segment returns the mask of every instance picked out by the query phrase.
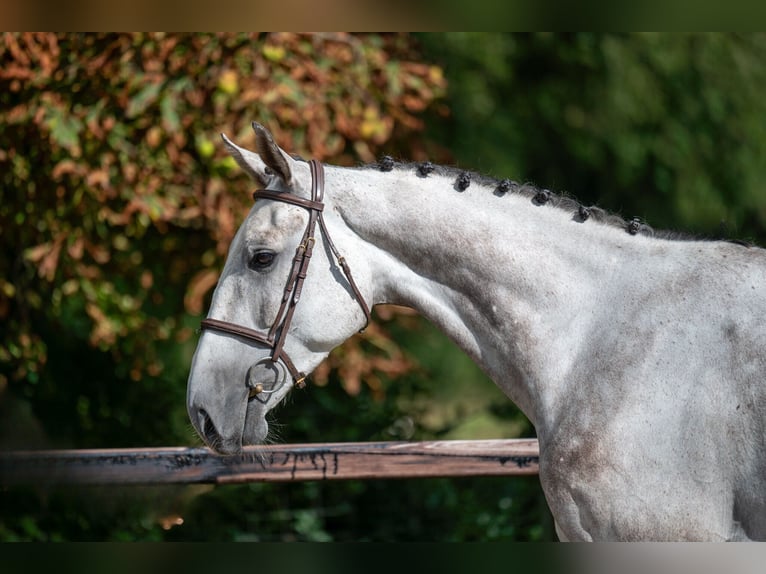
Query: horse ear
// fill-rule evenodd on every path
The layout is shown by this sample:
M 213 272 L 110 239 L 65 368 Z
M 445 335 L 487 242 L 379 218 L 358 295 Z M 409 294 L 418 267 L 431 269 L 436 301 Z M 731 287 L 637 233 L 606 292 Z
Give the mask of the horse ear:
M 268 186 L 269 176 L 266 174 L 267 166 L 257 154 L 238 146 L 231 141 L 223 132 L 221 135 L 228 152 L 242 169 L 262 187 Z
M 270 132 L 260 125 L 254 122 L 253 127 L 256 134 L 256 148 L 258 153 L 254 153 L 233 143 L 225 134 L 220 134 L 229 153 L 243 170 L 260 185 L 264 187 L 268 185 L 273 174 L 278 175 L 288 187 L 292 185 L 292 173 L 291 164 L 295 161 L 276 145 Z
M 272 169 L 277 175 L 279 175 L 288 187 L 292 185 L 292 171 L 290 165 L 294 161 L 291 157 L 278 147 L 274 141 L 271 133 L 263 126 L 253 121 L 252 126 L 256 134 L 256 144 L 258 153 L 268 167 Z

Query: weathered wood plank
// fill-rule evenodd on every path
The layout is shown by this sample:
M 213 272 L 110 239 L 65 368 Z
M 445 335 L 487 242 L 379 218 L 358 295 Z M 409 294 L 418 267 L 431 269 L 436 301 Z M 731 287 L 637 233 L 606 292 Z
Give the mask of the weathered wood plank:
M 241 454 L 230 456 L 218 455 L 205 448 L 166 448 L 5 452 L 0 454 L 0 485 L 27 484 L 102 484 L 240 483 L 245 482 L 408 478 L 429 477 L 537 475 L 539 458 L 538 445 L 535 439 L 408 442 L 325 443 L 247 447 Z

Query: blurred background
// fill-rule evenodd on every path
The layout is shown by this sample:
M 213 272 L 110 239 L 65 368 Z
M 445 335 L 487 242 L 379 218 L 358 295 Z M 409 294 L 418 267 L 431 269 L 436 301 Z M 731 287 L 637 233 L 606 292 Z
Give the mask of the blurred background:
M 5 34 L 0 44 L 0 449 L 199 446 L 185 412 L 185 385 L 197 332 L 235 230 L 249 209 L 252 184 L 225 153 L 218 134 L 225 132 L 240 145 L 253 147 L 252 120 L 265 124 L 285 150 L 339 165 L 358 165 L 388 154 L 403 160 L 431 160 L 495 176 L 528 181 L 660 228 L 688 231 L 706 238 L 734 238 L 765 244 L 766 224 L 766 36 L 761 34 L 490 34 L 486 33 L 378 34 Z M 0 540 L 337 541 L 531 541 L 556 539 L 537 477 L 166 487 L 0 489 Z M 332 353 L 305 391 L 297 392 L 274 414 L 280 443 L 534 437 L 530 423 L 453 344 L 413 312 L 384 306 L 376 311 L 376 325 Z

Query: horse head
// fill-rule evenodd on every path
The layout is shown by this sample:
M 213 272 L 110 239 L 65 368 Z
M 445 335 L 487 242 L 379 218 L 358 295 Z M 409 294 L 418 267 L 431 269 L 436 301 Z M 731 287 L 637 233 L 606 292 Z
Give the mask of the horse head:
M 371 291 L 369 280 L 358 283 L 352 278 L 345 258 L 340 256 L 329 235 L 330 228 L 343 232 L 343 225 L 323 198 L 324 168 L 317 162 L 306 162 L 294 159 L 277 146 L 268 130 L 255 123 L 257 154 L 239 147 L 223 135 L 227 150 L 260 187 L 254 194 L 256 201 L 232 242 L 224 268 L 218 282 L 192 363 L 187 392 L 187 410 L 193 425 L 206 444 L 221 453 L 238 453 L 244 445 L 262 443 L 268 435 L 267 413 L 283 400 L 293 386 L 303 386 L 305 377 L 337 346 L 365 325 L 370 313 L 362 293 Z M 355 271 L 366 271 L 362 259 L 350 241 L 343 245 L 345 254 L 355 264 Z M 360 305 L 349 304 L 349 294 Z

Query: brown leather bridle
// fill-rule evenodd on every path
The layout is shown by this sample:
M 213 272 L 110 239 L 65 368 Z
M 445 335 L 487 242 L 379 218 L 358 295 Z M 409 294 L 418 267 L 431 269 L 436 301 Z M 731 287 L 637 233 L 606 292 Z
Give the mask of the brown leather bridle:
M 307 375 L 299 371 L 284 350 L 285 340 L 297 305 L 300 299 L 302 290 L 315 244 L 315 230 L 318 222 L 324 240 L 340 266 L 356 299 L 365 315 L 366 322 L 360 333 L 364 331 L 371 319 L 370 311 L 352 276 L 349 266 L 332 242 L 323 219 L 324 171 L 322 164 L 316 160 L 309 160 L 312 178 L 311 199 L 305 199 L 289 192 L 281 192 L 268 189 L 258 189 L 253 194 L 254 200 L 263 199 L 283 202 L 305 208 L 309 213 L 309 219 L 302 240 L 295 253 L 291 270 L 275 320 L 267 333 L 261 332 L 233 323 L 211 318 L 207 318 L 201 321 L 201 329 L 216 331 L 229 334 L 267 346 L 272 351 L 270 356 L 257 362 L 276 364 L 280 361 L 286 366 L 292 377 L 295 386 L 303 389 Z M 258 384 L 251 391 L 251 395 L 270 392 L 263 390 L 262 385 Z

